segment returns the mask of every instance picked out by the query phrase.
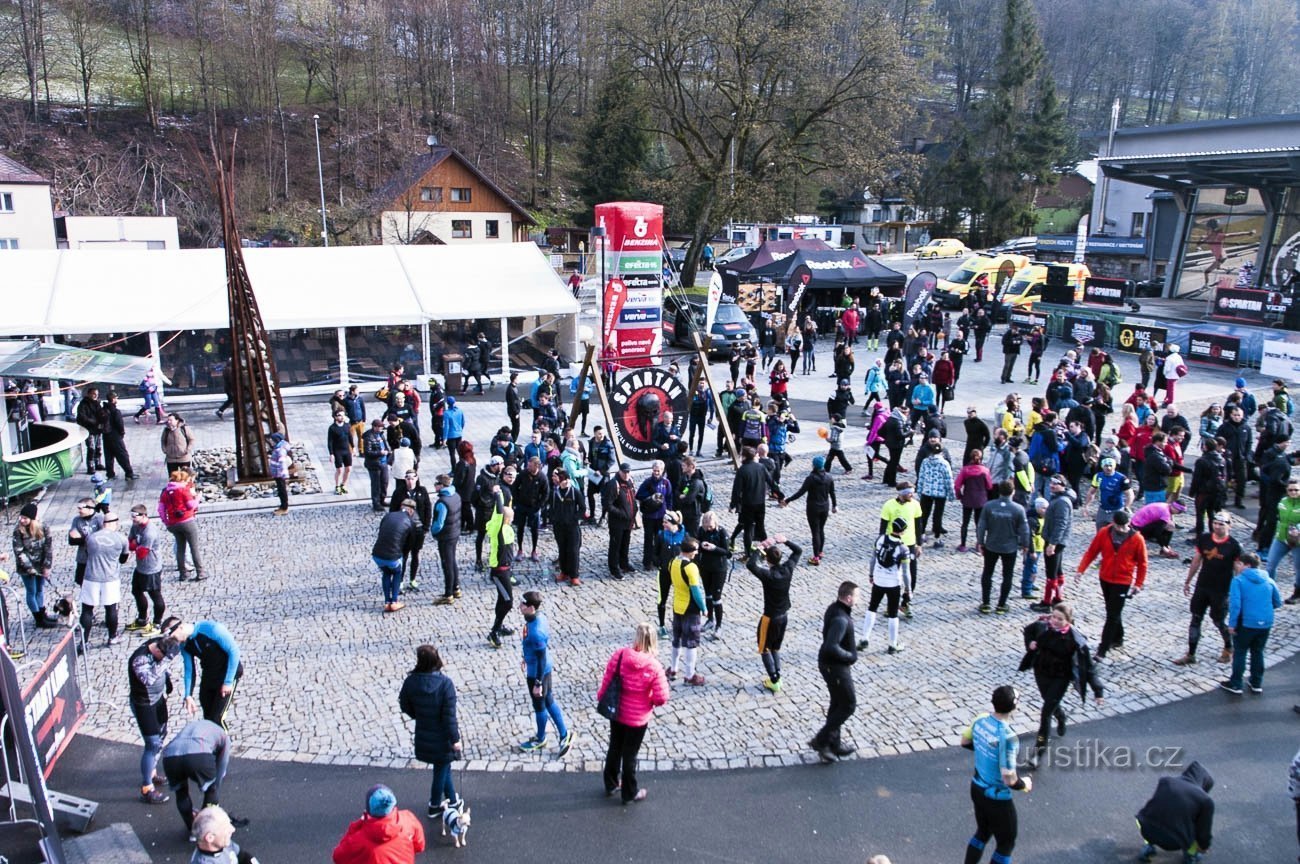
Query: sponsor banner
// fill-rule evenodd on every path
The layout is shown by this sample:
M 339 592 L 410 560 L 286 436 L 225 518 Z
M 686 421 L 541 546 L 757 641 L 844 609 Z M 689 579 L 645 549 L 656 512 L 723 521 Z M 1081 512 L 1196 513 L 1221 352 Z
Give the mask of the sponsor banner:
M 628 274 L 624 276 L 623 280 L 630 292 L 639 291 L 643 289 L 660 289 L 662 286 L 662 278 L 661 274 L 657 273 L 649 276 Z
M 617 276 L 609 280 L 606 284 L 602 302 L 603 313 L 602 320 L 602 332 L 604 343 L 608 345 L 612 344 L 616 325 L 626 298 L 626 291 L 624 283 Z
M 1091 345 L 1102 346 L 1105 341 L 1105 321 L 1081 318 L 1073 316 L 1064 316 L 1061 337 L 1063 339 L 1076 341 L 1085 345 Z
M 615 252 L 607 264 L 607 270 L 623 275 L 653 274 L 658 275 L 663 273 L 663 258 L 659 255 L 622 254 Z
M 1260 370 L 1263 375 L 1281 378 L 1288 381 L 1295 381 L 1300 380 L 1300 342 L 1265 340 L 1263 344 L 1263 350 Z
M 902 328 L 905 333 L 911 326 L 913 321 L 923 314 L 937 286 L 937 277 L 933 272 L 923 271 L 914 275 L 909 282 L 905 291 L 903 311 Z
M 660 291 L 652 290 L 631 290 L 629 286 L 623 305 L 628 308 L 655 308 L 661 306 L 662 300 L 662 295 Z M 628 279 L 623 279 L 624 285 L 628 283 Z
M 1270 298 L 1270 292 L 1265 291 L 1224 286 L 1216 288 L 1212 317 L 1251 321 L 1263 323 L 1267 313 L 1266 306 Z
M 619 315 L 617 329 L 621 330 L 631 328 L 652 326 L 660 323 L 662 309 L 635 308 L 625 305 Z
M 626 373 L 619 378 L 609 395 L 614 428 L 626 457 L 644 461 L 657 458 L 660 454 L 654 443 L 654 429 L 667 411 L 673 412 L 675 432 L 679 435 L 684 434 L 684 424 L 688 415 L 688 396 L 684 384 L 665 370 L 657 368 L 646 368 Z
M 1187 355 L 1188 360 L 1205 362 L 1235 368 L 1239 366 L 1241 342 L 1239 338 L 1216 333 L 1208 333 L 1192 331 L 1189 337 L 1189 349 Z
M 1154 326 L 1141 322 L 1126 319 L 1117 326 L 1117 334 L 1116 343 L 1119 350 L 1131 353 L 1139 353 L 1149 349 L 1153 351 L 1160 350 L 1168 340 L 1167 328 Z
M 712 333 L 712 326 L 716 317 L 717 308 L 723 295 L 723 280 L 721 275 L 715 270 L 710 279 L 707 296 L 704 329 L 704 333 Z
M 660 320 L 663 298 L 661 279 L 663 264 L 662 244 L 663 226 L 663 209 L 661 205 L 641 202 L 616 202 L 596 205 L 594 224 L 606 230 L 607 270 L 616 276 L 607 287 L 602 317 L 606 343 L 605 359 L 617 365 L 656 365 L 663 345 Z M 635 306 L 632 302 L 628 283 L 628 279 L 636 286 Z
M 1085 250 L 1088 255 L 1129 255 L 1140 256 L 1146 254 L 1146 238 L 1129 238 L 1092 235 L 1086 237 Z M 1041 252 L 1050 252 L 1074 255 L 1078 251 L 1079 241 L 1077 234 L 1063 234 L 1059 235 L 1038 235 L 1036 241 L 1036 249 Z
M 1084 214 L 1077 225 L 1074 255 L 1073 259 L 1075 263 L 1084 263 L 1087 249 L 1090 214 Z
M 1048 315 L 1020 309 L 1013 309 L 1010 313 L 1009 321 L 1028 329 L 1041 326 L 1046 327 Z
M 32 343 L 32 348 L 21 356 L 12 359 L 0 369 L 0 376 L 58 380 L 59 379 L 136 385 L 154 368 L 152 358 L 110 353 L 64 345 Z
M 1126 280 L 1102 277 L 1088 277 L 1085 281 L 1083 299 L 1084 303 L 1117 307 L 1122 307 L 1124 302 L 1124 291 L 1126 284 Z
M 45 776 L 49 775 L 86 714 L 75 672 L 74 634 L 68 631 L 37 673 L 24 687 L 23 700 L 27 723 L 31 731 Z
M 606 359 L 617 362 L 619 366 L 629 368 L 655 365 L 658 361 L 658 354 L 662 349 L 662 331 L 660 327 L 644 328 L 616 329 L 610 344 L 612 352 L 606 352 Z

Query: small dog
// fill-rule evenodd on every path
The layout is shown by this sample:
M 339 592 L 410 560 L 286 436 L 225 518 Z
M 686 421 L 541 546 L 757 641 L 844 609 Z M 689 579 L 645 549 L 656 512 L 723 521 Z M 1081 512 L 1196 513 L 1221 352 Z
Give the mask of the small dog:
M 455 801 L 447 800 L 442 801 L 442 836 L 447 836 L 449 831 L 453 839 L 455 848 L 459 848 L 467 844 L 467 835 L 471 825 L 471 810 L 465 804 L 463 799 L 458 796 Z
M 69 628 L 74 627 L 74 606 L 71 593 L 68 593 L 55 600 L 52 606 L 52 611 L 58 618 L 58 625 Z

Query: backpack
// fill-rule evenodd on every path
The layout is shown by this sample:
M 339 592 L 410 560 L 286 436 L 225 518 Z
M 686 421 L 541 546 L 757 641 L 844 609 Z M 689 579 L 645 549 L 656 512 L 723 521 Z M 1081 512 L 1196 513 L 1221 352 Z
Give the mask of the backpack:
M 186 518 L 188 512 L 185 506 L 185 497 L 179 488 L 164 489 L 163 498 L 163 511 L 164 521 L 167 525 L 178 524 Z
M 904 545 L 899 541 L 894 540 L 889 536 L 884 534 L 884 542 L 877 545 L 875 552 L 876 563 L 880 566 L 886 568 L 893 568 L 897 566 L 902 557 L 901 551 Z
M 706 478 L 701 475 L 701 482 L 703 486 L 703 492 L 698 495 L 697 498 L 699 505 L 699 509 L 701 513 L 708 512 L 711 510 L 713 503 L 713 494 L 710 486 Z

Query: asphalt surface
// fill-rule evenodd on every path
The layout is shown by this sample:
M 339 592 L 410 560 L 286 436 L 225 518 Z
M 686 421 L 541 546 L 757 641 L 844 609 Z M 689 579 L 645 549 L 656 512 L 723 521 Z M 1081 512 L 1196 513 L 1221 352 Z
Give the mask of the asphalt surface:
M 968 795 L 971 754 L 955 747 L 946 750 L 823 766 L 641 775 L 649 799 L 626 807 L 604 797 L 597 776 L 551 774 L 457 774 L 454 782 L 473 810 L 469 846 L 455 853 L 461 861 L 860 862 L 883 852 L 896 864 L 959 861 L 973 826 Z M 1134 860 L 1140 846 L 1133 819 L 1165 769 L 1123 765 L 1123 746 L 1139 761 L 1201 762 L 1214 774 L 1217 810 L 1213 861 L 1285 862 L 1296 856 L 1293 806 L 1287 795 L 1288 766 L 1300 740 L 1300 720 L 1291 707 L 1300 688 L 1300 660 L 1292 659 L 1267 671 L 1264 695 L 1236 697 L 1217 691 L 1163 707 L 1072 727 L 1060 745 L 1084 757 L 1090 766 L 1040 768 L 1032 793 L 1017 797 L 1021 826 L 1015 861 L 1067 864 Z M 349 821 L 358 815 L 365 790 L 376 781 L 391 785 L 403 806 L 421 812 L 427 795 L 430 772 L 234 760 L 223 791 L 223 805 L 252 823 L 235 837 L 267 864 L 325 861 Z M 187 862 L 190 851 L 173 805 L 150 807 L 135 802 L 139 749 L 83 737 L 74 740 L 51 777 L 52 789 L 98 798 L 97 826 L 129 821 L 155 862 Z M 428 820 L 430 859 L 451 846 Z M 573 711 L 579 730 L 598 721 L 594 712 Z M 1016 729 L 1032 735 L 1033 717 L 1020 716 Z M 1030 676 L 1018 675 L 1014 683 L 1032 689 Z M 806 736 L 821 718 L 809 718 L 808 729 L 791 732 Z M 1103 752 L 1110 765 L 1098 767 Z

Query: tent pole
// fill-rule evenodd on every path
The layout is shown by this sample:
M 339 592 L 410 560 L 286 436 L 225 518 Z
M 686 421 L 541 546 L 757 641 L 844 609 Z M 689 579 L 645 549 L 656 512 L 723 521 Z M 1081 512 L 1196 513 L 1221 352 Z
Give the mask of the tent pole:
M 56 404 L 59 410 L 53 413 L 65 414 L 65 422 L 74 422 L 75 417 L 67 416 L 63 410 L 65 404 L 66 405 L 59 380 L 49 380 L 49 393 L 54 396 L 58 397 Z M 53 335 L 45 335 L 41 341 L 45 344 L 55 344 Z
M 501 376 L 508 381 L 510 373 L 509 350 L 508 317 L 501 317 L 500 322 L 501 367 Z M 485 367 L 487 358 L 484 358 Z
M 432 375 L 433 366 L 432 362 L 431 349 L 430 322 L 426 320 L 421 325 L 422 356 L 423 358 L 424 376 L 427 378 Z
M 691 389 L 692 395 L 698 382 L 702 378 L 706 381 L 714 406 L 715 414 L 735 468 L 740 466 L 740 454 L 726 417 L 719 394 L 712 379 L 709 369 L 708 347 L 697 330 L 692 330 L 691 335 L 699 362 L 696 375 L 692 380 Z
M 583 342 L 584 357 L 579 374 L 579 387 L 575 399 L 579 398 L 585 386 L 586 379 L 590 377 L 593 382 L 599 403 L 606 419 L 611 427 L 609 437 L 616 455 L 616 465 L 626 461 L 618 436 L 613 428 L 613 422 L 614 414 L 611 407 L 603 375 L 596 367 L 595 352 L 595 346 L 589 343 Z
M 151 362 L 151 367 L 158 390 L 159 405 L 165 405 L 165 380 L 161 368 L 160 344 L 157 331 L 149 331 L 148 337 Z
M 339 382 L 341 387 L 346 388 L 350 382 L 349 378 L 348 357 L 346 339 L 346 327 L 337 327 L 337 338 L 339 362 Z

